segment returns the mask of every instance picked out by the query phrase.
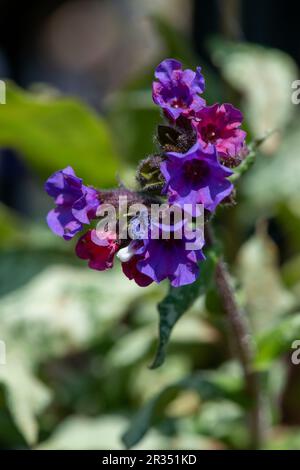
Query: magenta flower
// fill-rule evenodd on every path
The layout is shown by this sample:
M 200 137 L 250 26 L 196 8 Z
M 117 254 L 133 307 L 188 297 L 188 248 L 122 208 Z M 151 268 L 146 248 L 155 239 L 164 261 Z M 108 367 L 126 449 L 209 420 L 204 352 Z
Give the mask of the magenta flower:
M 198 204 L 203 204 L 205 209 L 210 211 L 214 211 L 220 202 L 232 192 L 233 185 L 227 178 L 233 172 L 219 163 L 215 147 L 211 145 L 206 147 L 205 151 L 198 142 L 188 151 L 185 154 L 173 152 L 166 153 L 167 159 L 161 163 L 161 171 L 165 179 L 165 184 L 163 189 L 163 193 L 168 195 L 169 204 L 176 204 L 182 207 L 188 204 L 193 205 L 193 212 L 197 212 L 194 208 Z
M 45 184 L 45 189 L 48 194 L 54 198 L 57 207 L 49 212 L 47 218 L 47 222 L 50 229 L 56 234 L 62 237 L 66 240 L 70 240 L 77 233 L 82 230 L 84 224 L 89 224 L 96 214 L 97 208 L 99 206 L 98 193 L 94 188 L 83 185 L 82 180 L 76 176 L 74 170 L 69 166 L 62 170 L 56 172 L 48 178 Z
M 243 116 L 241 112 L 229 104 L 215 104 L 212 106 L 207 106 L 198 111 L 192 122 L 197 132 L 198 139 L 204 148 L 211 144 L 215 145 L 218 153 L 222 157 L 236 157 L 243 148 L 245 144 L 246 132 L 239 128 L 243 120 Z
M 109 232 L 102 232 L 100 237 L 99 231 L 94 230 L 90 230 L 82 236 L 77 242 L 75 250 L 78 257 L 85 260 L 89 260 L 88 265 L 90 268 L 101 271 L 112 268 L 114 256 L 119 249 L 119 245 L 116 240 L 116 235 Z
M 200 72 L 201 68 L 197 67 L 196 72 L 189 69 L 183 70 L 182 65 L 179 61 L 172 59 L 166 59 L 157 66 L 155 73 L 155 77 L 157 81 L 153 82 L 152 93 L 154 103 L 160 106 L 170 119 L 175 120 L 182 115 L 186 117 L 201 109 L 205 104 L 205 100 L 198 95 L 204 91 L 205 85 L 204 78 Z

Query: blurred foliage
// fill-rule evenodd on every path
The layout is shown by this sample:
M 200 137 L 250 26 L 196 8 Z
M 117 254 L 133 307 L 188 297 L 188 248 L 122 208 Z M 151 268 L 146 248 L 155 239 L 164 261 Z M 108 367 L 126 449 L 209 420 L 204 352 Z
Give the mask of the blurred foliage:
M 237 276 L 243 287 L 243 291 L 244 299 L 247 310 L 251 316 L 252 325 L 255 331 L 260 331 L 265 328 L 279 316 L 292 310 L 296 303 L 292 293 L 287 290 L 282 282 L 278 268 L 278 257 L 277 248 L 266 232 L 266 227 L 260 225 L 257 229 L 257 233 L 245 242 L 237 254 Z
M 117 167 L 117 161 L 111 134 L 105 121 L 95 114 L 84 105 L 72 99 L 56 97 L 45 93 L 39 95 L 22 91 L 13 84 L 7 83 L 7 105 L 0 107 L 0 145 L 13 148 L 19 151 L 29 165 L 45 177 L 53 172 L 70 165 L 80 176 L 91 184 L 106 186 L 113 183 Z M 105 166 L 101 165 L 101 161 L 105 162 Z
M 272 129 L 277 129 L 283 132 L 285 127 L 293 116 L 295 109 L 291 100 L 291 85 L 297 75 L 297 69 L 295 63 L 288 55 L 281 51 L 266 48 L 256 45 L 226 41 L 222 38 L 214 38 L 208 42 L 213 62 L 220 68 L 227 83 L 241 95 L 245 115 L 252 133 L 255 137 L 261 137 L 262 132 Z M 276 112 L 269 111 L 276 108 Z M 270 146 L 270 141 L 265 144 Z
M 167 291 L 167 285 L 139 288 L 123 276 L 118 266 L 106 273 L 92 272 L 73 256 L 74 244 L 64 242 L 50 233 L 45 225 L 25 219 L 2 205 L 0 209 L 0 339 L 6 343 L 7 363 L 0 366 L 0 447 L 5 448 L 73 449 L 115 449 L 133 446 L 137 448 L 201 449 L 246 448 L 249 441 L 247 415 L 249 404 L 240 367 L 233 357 L 226 319 L 208 268 L 213 260 L 209 255 L 198 284 L 190 288 Z M 214 39 L 209 46 L 216 69 L 203 65 L 209 88 L 206 95 L 208 102 L 230 101 L 244 109 L 249 135 L 263 136 L 270 127 L 280 127 L 281 131 L 262 149 L 249 173 L 238 181 L 237 205 L 219 212 L 215 220 L 216 229 L 233 274 L 238 300 L 247 310 L 252 327 L 257 350 L 254 365 L 261 373 L 266 421 L 266 448 L 300 448 L 300 419 L 297 407 L 300 385 L 296 379 L 298 366 L 291 363 L 292 342 L 300 337 L 300 214 L 299 159 L 300 119 L 298 110 L 290 106 L 290 84 L 296 74 L 294 62 L 283 53 L 245 44 L 233 44 Z M 150 88 L 154 63 L 139 77 L 107 102 L 107 118 L 100 117 L 75 100 L 23 92 L 10 83 L 8 88 L 7 105 L 0 108 L 0 144 L 17 149 L 29 168 L 42 177 L 69 164 L 88 182 L 104 186 L 113 185 L 119 167 L 114 146 L 122 160 L 121 175 L 131 176 L 133 167 L 138 160 L 156 149 L 152 137 L 160 115 L 152 104 Z M 191 67 L 203 61 L 192 54 L 189 41 L 161 20 L 154 18 L 154 26 L 162 43 L 162 51 L 156 62 L 172 55 Z M 161 367 L 150 370 L 158 340 L 160 347 L 154 365 Z M 158 312 L 160 316 L 160 335 L 157 339 Z

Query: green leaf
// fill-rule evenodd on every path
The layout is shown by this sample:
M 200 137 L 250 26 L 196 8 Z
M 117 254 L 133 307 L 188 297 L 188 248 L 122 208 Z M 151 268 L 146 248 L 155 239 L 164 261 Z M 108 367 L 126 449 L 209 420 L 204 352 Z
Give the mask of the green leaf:
M 127 423 L 126 419 L 120 414 L 113 414 L 109 415 L 103 415 L 97 418 L 77 415 L 73 415 L 67 418 L 55 429 L 53 434 L 45 441 L 38 445 L 37 450 L 76 450 L 80 449 L 87 450 L 112 450 L 123 450 L 124 447 L 120 441 L 119 437 Z M 170 448 L 170 443 L 166 437 L 158 433 L 153 433 L 134 450 L 145 449 L 161 449 Z
M 300 338 L 300 313 L 294 314 L 284 318 L 274 326 L 257 337 L 257 353 L 255 359 L 255 365 L 259 370 L 267 369 L 274 360 L 287 353 L 292 353 L 292 342 Z
M 251 321 L 256 331 L 261 330 L 269 325 L 271 321 L 282 314 L 287 313 L 293 308 L 295 303 L 292 294 L 285 287 L 280 276 L 277 247 L 268 235 L 267 230 L 264 224 L 260 224 L 257 228 L 256 234 L 248 240 L 241 248 L 239 252 L 237 261 L 239 278 L 242 284 L 247 310 L 249 313 Z
M 7 104 L 0 107 L 0 145 L 16 149 L 29 165 L 45 177 L 57 170 L 70 165 L 87 184 L 93 184 L 103 186 L 109 186 L 114 180 L 117 167 L 117 162 L 110 132 L 103 118 L 99 117 L 85 105 L 73 99 L 67 98 L 48 98 L 23 91 L 11 83 L 7 83 Z
M 278 204 L 284 203 L 295 216 L 299 219 L 299 207 L 300 181 L 299 177 L 300 169 L 299 149 L 300 143 L 300 121 L 298 116 L 296 116 L 291 126 L 285 133 L 281 144 L 275 154 L 270 158 L 257 158 L 255 166 L 247 175 L 243 183 L 243 191 L 250 202 L 249 210 L 255 211 L 257 217 L 257 210 L 265 214 L 266 209 L 274 210 Z
M 299 426 L 291 426 L 289 427 L 279 426 L 274 429 L 270 439 L 267 443 L 264 450 L 269 450 L 273 451 L 280 450 L 285 450 L 289 451 L 294 450 L 300 450 L 300 431 Z
M 0 202 L 0 224 L 1 228 L 0 239 L 0 246 L 1 248 L 13 245 L 19 241 L 23 237 L 24 231 L 26 232 L 28 227 L 22 217 L 21 217 L 12 210 Z
M 282 277 L 285 284 L 288 288 L 294 288 L 298 286 L 300 281 L 300 254 L 296 254 L 298 255 L 293 256 L 286 261 L 283 265 L 282 270 Z M 296 235 L 297 237 L 297 232 Z
M 33 444 L 37 441 L 38 431 L 37 416 L 45 407 L 49 402 L 51 397 L 49 389 L 35 377 L 30 369 L 26 364 L 20 350 L 18 355 L 8 353 L 6 364 L 0 366 L 0 383 L 4 386 L 7 404 L 16 425 L 29 445 Z
M 168 294 L 158 306 L 159 316 L 159 342 L 157 351 L 153 362 L 150 367 L 154 369 L 162 365 L 165 359 L 166 351 L 173 327 L 180 318 L 193 304 L 196 299 L 206 291 L 210 284 L 216 263 L 216 254 L 211 250 L 206 255 L 206 260 L 200 263 L 200 274 L 196 282 L 192 284 L 177 288 L 171 287 Z
M 37 449 L 42 450 L 74 450 L 78 449 L 89 450 L 97 450 L 101 445 L 101 449 L 121 449 L 120 443 L 118 437 L 122 431 L 126 422 L 122 416 L 114 415 L 104 415 L 97 419 L 88 417 L 75 415 L 64 420 L 57 428 L 52 436 L 38 446 Z
M 248 437 L 247 433 L 248 429 L 245 425 L 245 416 L 244 411 L 241 406 L 228 400 L 221 400 L 217 402 L 210 402 L 204 403 L 201 407 L 201 412 L 197 424 L 197 431 L 203 435 L 215 438 L 235 448 L 247 448 Z
M 209 371 L 205 372 L 201 371 L 167 387 L 151 399 L 137 414 L 133 420 L 129 428 L 123 436 L 122 439 L 126 447 L 130 448 L 137 444 L 144 436 L 151 426 L 156 424 L 163 419 L 163 413 L 168 404 L 176 398 L 180 392 L 188 389 L 197 391 L 202 401 L 211 400 L 215 400 L 223 398 L 232 399 L 237 392 L 240 386 L 239 381 L 229 385 L 226 381 L 219 377 L 217 373 Z
M 150 329 L 148 325 L 143 327 L 129 332 L 119 339 L 114 346 L 107 355 L 106 360 L 108 366 L 113 368 L 120 367 L 124 367 L 135 364 L 137 362 L 147 354 L 151 346 L 153 340 L 152 337 L 152 325 Z
M 42 271 L 50 265 L 61 263 L 62 264 L 78 264 L 78 263 L 72 252 L 63 249 L 64 247 L 60 250 L 56 250 L 52 247 L 41 249 L 35 249 L 31 246 L 24 246 L 19 248 L 11 249 L 0 252 L 0 297 L 23 286 Z
M 144 294 L 140 288 L 126 279 L 118 268 L 103 273 L 99 282 L 99 273 L 84 267 L 67 266 L 55 263 L 47 267 L 43 267 L 39 273 L 24 281 L 22 286 L 4 296 L 0 300 L 0 324 L 1 338 L 8 344 L 18 344 L 24 354 L 32 364 L 38 364 L 42 361 L 64 354 L 75 348 L 80 349 L 107 336 L 108 332 L 116 326 L 129 307 Z M 112 295 L 111 285 L 118 291 L 119 296 Z M 35 260 L 32 269 L 39 268 L 39 260 Z M 22 257 L 18 263 L 25 264 L 31 264 Z M 17 255 L 15 261 L 17 263 Z

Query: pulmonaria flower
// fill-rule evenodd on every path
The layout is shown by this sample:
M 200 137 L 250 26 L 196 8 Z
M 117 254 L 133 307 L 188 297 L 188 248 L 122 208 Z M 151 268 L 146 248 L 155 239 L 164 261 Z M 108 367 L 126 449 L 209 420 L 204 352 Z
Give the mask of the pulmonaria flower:
M 64 169 L 56 172 L 48 178 L 45 184 L 45 189 L 48 194 L 55 199 L 56 207 L 48 213 L 47 220 L 50 229 L 56 234 L 62 237 L 66 240 L 73 238 L 75 234 L 82 230 L 84 224 L 89 224 L 96 214 L 97 208 L 99 206 L 98 193 L 94 188 L 83 185 L 82 179 L 77 177 L 73 169 L 69 166 Z
M 120 249 L 117 255 L 122 264 L 122 269 L 124 273 L 128 279 L 133 280 L 141 287 L 145 287 L 151 284 L 153 281 L 152 279 L 139 271 L 137 267 L 137 263 L 142 259 L 141 255 L 136 254 L 139 249 L 143 246 L 142 242 L 133 240 L 128 246 Z
M 126 263 L 122 263 L 122 268 L 123 272 L 125 275 L 129 280 L 133 280 L 141 287 L 146 287 L 150 285 L 153 281 L 153 279 L 144 274 L 138 270 L 137 265 L 138 263 L 142 258 L 138 256 L 134 256 L 127 262 Z
M 119 250 L 119 245 L 116 240 L 116 234 L 109 232 L 104 232 L 100 233 L 94 229 L 84 234 L 78 241 L 75 250 L 78 257 L 85 260 L 89 260 L 88 265 L 90 268 L 101 271 L 112 268 L 115 253 Z
M 182 207 L 189 204 L 193 206 L 193 212 L 197 204 L 203 204 L 204 208 L 210 211 L 214 211 L 219 203 L 231 193 L 233 189 L 232 183 L 227 178 L 233 172 L 219 163 L 216 150 L 213 145 L 208 147 L 204 150 L 198 142 L 189 151 L 184 154 L 175 152 L 170 152 L 166 153 L 167 159 L 161 163 L 161 171 L 165 179 L 165 183 L 162 192 L 168 195 L 169 204 L 177 204 Z
M 205 104 L 205 100 L 198 95 L 204 91 L 205 85 L 204 77 L 201 73 L 201 68 L 197 67 L 196 72 L 189 69 L 183 70 L 182 65 L 179 61 L 172 59 L 166 59 L 157 66 L 155 73 L 155 77 L 157 81 L 153 82 L 152 93 L 154 103 L 160 106 L 169 118 L 175 120 L 182 115 L 186 117 L 201 109 Z
M 199 274 L 199 269 L 198 262 L 205 259 L 202 250 L 204 243 L 203 233 L 197 229 L 193 231 L 187 227 L 185 220 L 174 226 L 160 225 L 159 236 L 154 238 L 152 232 L 153 226 L 149 230 L 149 238 L 131 242 L 129 246 L 120 250 L 117 256 L 122 262 L 123 273 L 130 279 L 134 279 L 137 284 L 141 286 L 146 286 L 154 281 L 158 283 L 168 278 L 173 287 L 177 287 L 192 283 L 196 280 Z
M 230 104 L 214 104 L 214 105 L 204 107 L 196 113 L 195 119 L 192 121 L 197 133 L 198 140 L 205 147 L 211 144 L 215 145 L 218 153 L 221 157 L 229 157 L 227 158 L 237 157 L 244 147 L 245 143 L 246 132 L 239 128 L 243 120 L 243 116 L 241 112 Z
M 55 202 L 55 208 L 48 213 L 47 222 L 52 231 L 67 240 L 71 239 L 94 219 L 102 217 L 98 209 L 101 200 L 101 209 L 107 207 L 110 216 L 114 215 L 114 228 L 110 231 L 88 228 L 78 241 L 75 249 L 78 257 L 87 261 L 90 268 L 102 271 L 113 267 L 115 254 L 119 259 L 125 276 L 142 287 L 168 279 L 174 288 L 192 283 L 198 278 L 201 261 L 205 259 L 203 252 L 204 240 L 203 228 L 197 222 L 204 223 L 205 211 L 214 212 L 220 203 L 232 202 L 235 192 L 230 176 L 234 173 L 230 168 L 238 165 L 249 153 L 245 140 L 246 134 L 240 127 L 243 119 L 241 112 L 229 104 L 206 106 L 205 101 L 201 96 L 206 85 L 199 66 L 195 71 L 183 68 L 181 63 L 174 59 L 165 59 L 156 69 L 152 92 L 154 102 L 161 107 L 164 116 L 168 121 L 167 125 L 158 126 L 157 139 L 159 151 L 143 160 L 138 167 L 136 177 L 139 186 L 137 190 L 130 190 L 123 185 L 109 190 L 97 190 L 84 184 L 71 167 L 56 172 L 46 182 L 45 189 Z M 123 216 L 131 218 L 129 226 L 123 227 Z
M 191 241 L 191 235 L 184 231 L 182 238 L 176 238 L 174 233 L 171 230 L 169 239 L 149 239 L 143 241 L 143 245 L 138 252 L 143 257 L 136 264 L 137 269 L 143 274 L 147 276 L 157 283 L 159 283 L 165 279 L 168 279 L 173 287 L 178 287 L 193 283 L 197 278 L 199 274 L 199 262 L 205 258 L 201 249 L 204 244 L 204 238 L 198 239 L 195 243 L 198 249 L 189 249 L 188 246 Z

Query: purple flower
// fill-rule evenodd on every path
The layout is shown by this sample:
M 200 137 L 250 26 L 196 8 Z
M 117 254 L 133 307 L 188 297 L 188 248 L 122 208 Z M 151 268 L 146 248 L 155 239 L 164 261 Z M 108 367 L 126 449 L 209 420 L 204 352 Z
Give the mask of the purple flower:
M 159 236 L 153 236 L 153 232 L 157 235 L 156 227 L 151 226 L 149 229 L 149 235 L 147 239 L 132 241 L 128 247 L 120 250 L 118 256 L 122 262 L 123 271 L 129 279 L 134 279 L 141 286 L 149 285 L 153 281 L 159 283 L 165 279 L 169 279 L 173 287 L 177 287 L 193 283 L 197 278 L 199 274 L 199 262 L 205 258 L 202 252 L 202 248 L 204 244 L 203 232 L 198 229 L 192 231 L 189 227 L 185 220 L 174 225 L 160 224 Z
M 142 246 L 137 252 L 140 258 L 136 265 L 138 271 L 147 276 L 158 283 L 168 278 L 173 287 L 178 287 L 195 282 L 199 274 L 199 262 L 205 259 L 201 248 L 204 246 L 203 232 L 199 231 L 192 231 L 182 224 L 182 235 L 177 239 L 176 234 L 177 228 L 170 227 L 170 235 L 169 239 L 154 239 L 150 238 L 142 241 Z
M 205 85 L 204 78 L 200 72 L 201 68 L 197 67 L 196 72 L 189 69 L 183 70 L 182 65 L 179 61 L 172 59 L 166 59 L 157 66 L 155 73 L 155 77 L 157 81 L 153 82 L 152 94 L 154 103 L 160 106 L 169 118 L 175 120 L 182 115 L 186 117 L 201 109 L 205 104 L 205 100 L 198 95 L 204 91 Z
M 98 205 L 99 207 L 98 193 L 94 188 L 88 187 L 82 184 L 82 180 L 76 176 L 74 170 L 69 166 L 62 170 L 56 172 L 48 178 L 45 184 L 45 190 L 55 200 L 56 208 L 52 210 L 48 213 L 47 220 L 50 229 L 56 234 L 62 237 L 66 240 L 73 238 L 75 234 L 83 229 L 83 224 L 88 224 L 95 217 Z
M 239 128 L 243 120 L 243 116 L 241 112 L 230 104 L 214 104 L 216 105 L 204 107 L 196 113 L 195 119 L 193 119 L 193 124 L 197 132 L 198 139 L 204 148 L 208 145 L 212 144 L 216 146 L 217 151 L 221 157 L 236 157 L 243 148 L 245 143 L 246 132 L 240 129 Z
M 191 204 L 193 207 L 193 212 L 196 204 L 203 204 L 205 209 L 210 211 L 214 211 L 220 202 L 232 192 L 233 185 L 227 178 L 233 172 L 219 163 L 216 150 L 213 146 L 208 146 L 204 151 L 200 144 L 197 143 L 185 154 L 173 152 L 166 153 L 167 159 L 161 163 L 161 171 L 165 179 L 165 184 L 162 192 L 168 195 L 169 204 L 177 204 L 182 207 L 186 204 Z

